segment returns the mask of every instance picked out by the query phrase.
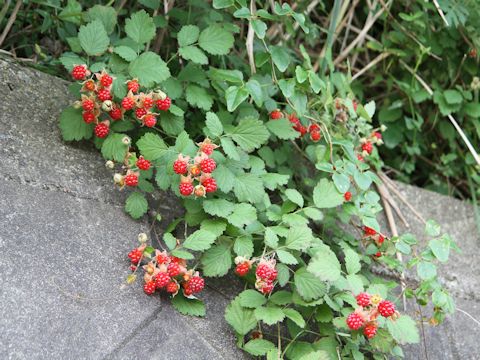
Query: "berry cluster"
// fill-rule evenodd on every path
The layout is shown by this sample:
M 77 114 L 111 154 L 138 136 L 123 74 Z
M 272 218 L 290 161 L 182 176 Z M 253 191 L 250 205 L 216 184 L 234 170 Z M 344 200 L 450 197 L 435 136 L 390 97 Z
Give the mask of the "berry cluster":
M 346 322 L 348 327 L 352 330 L 358 330 L 363 327 L 363 333 L 368 339 L 373 338 L 376 334 L 378 326 L 376 320 L 379 315 L 387 318 L 396 319 L 399 315 L 395 309 L 395 305 L 391 302 L 387 300 L 383 300 L 379 295 L 371 295 L 367 293 L 360 293 L 356 298 L 357 304 L 359 307 L 347 317 Z
M 308 133 L 310 134 L 310 139 L 314 142 L 318 142 L 321 138 L 321 133 L 320 126 L 313 122 L 307 127 L 302 124 L 300 120 L 294 113 L 288 115 L 288 119 L 292 124 L 293 129 L 300 133 L 301 138 Z M 276 109 L 270 113 L 270 119 L 277 120 L 283 118 L 284 114 L 280 110 Z
M 275 259 L 268 259 L 262 258 L 259 262 L 255 271 L 256 279 L 255 286 L 257 290 L 264 294 L 268 294 L 271 293 L 274 287 L 274 283 L 277 278 L 278 273 L 275 267 L 276 262 Z
M 159 114 L 150 111 L 155 104 L 158 110 L 167 111 L 170 107 L 171 101 L 166 94 L 159 90 L 147 93 L 138 93 L 141 87 L 136 78 L 126 81 L 128 92 L 127 96 L 118 104 L 113 102 L 112 86 L 114 79 L 104 70 L 98 73 L 92 74 L 88 69 L 86 65 L 75 65 L 71 73 L 72 76 L 75 80 L 82 81 L 81 96 L 81 100 L 76 102 L 75 106 L 83 109 L 83 120 L 87 123 L 92 123 L 96 124 L 94 131 L 96 137 L 101 138 L 107 137 L 110 131 L 110 120 L 115 121 L 123 119 L 126 111 L 133 110 L 137 119 L 146 127 L 155 127 L 157 120 L 156 116 Z
M 161 251 L 156 249 L 152 252 L 154 256 L 145 253 L 146 248 L 146 244 L 142 243 L 138 248 L 132 250 L 128 255 L 131 262 L 131 271 L 137 271 L 143 259 L 149 259 L 142 267 L 144 271 L 144 291 L 147 295 L 151 295 L 158 291 L 163 290 L 175 297 L 181 288 L 184 295 L 190 297 L 202 291 L 205 285 L 204 279 L 200 277 L 198 272 L 193 269 L 188 269 L 186 260 L 175 257 L 165 251 Z M 146 234 L 139 234 L 142 235 L 146 238 Z
M 199 148 L 197 155 L 192 159 L 188 156 L 184 156 L 183 154 L 179 154 L 177 159 L 173 164 L 173 171 L 181 176 L 179 187 L 180 194 L 184 196 L 189 196 L 193 194 L 197 197 L 205 197 L 207 193 L 211 193 L 217 191 L 217 186 L 215 178 L 212 176 L 212 172 L 216 169 L 216 163 L 214 159 L 210 157 L 214 150 L 219 147 L 212 143 L 210 139 L 206 138 L 203 142 L 197 144 Z M 197 185 L 194 184 L 196 180 Z
M 378 145 L 378 146 L 383 144 L 382 136 L 381 132 L 377 131 L 375 131 L 367 138 L 363 138 L 360 140 L 361 144 L 361 151 L 362 159 L 367 156 L 371 154 L 373 151 L 374 145 Z
M 125 174 L 119 173 L 115 173 L 113 177 L 114 183 L 121 188 L 125 186 L 133 187 L 137 186 L 139 181 L 140 171 L 148 171 L 151 166 L 151 162 L 142 156 L 141 155 L 138 159 L 135 153 L 127 152 L 122 168 Z M 126 145 L 130 145 L 130 138 L 126 135 L 122 141 Z M 107 161 L 106 166 L 108 168 L 113 169 L 115 165 L 112 161 Z
M 381 247 L 385 240 L 385 238 L 381 233 L 377 233 L 374 229 L 370 228 L 371 227 L 364 226 L 363 231 L 364 231 L 363 240 L 370 241 L 374 243 L 377 247 Z M 382 253 L 379 251 L 374 255 L 377 257 L 381 257 Z

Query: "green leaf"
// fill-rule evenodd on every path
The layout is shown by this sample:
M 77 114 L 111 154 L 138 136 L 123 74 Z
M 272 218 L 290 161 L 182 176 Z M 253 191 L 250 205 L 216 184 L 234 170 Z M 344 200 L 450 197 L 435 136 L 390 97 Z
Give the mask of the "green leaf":
M 302 195 L 297 190 L 293 189 L 287 189 L 285 192 L 285 194 L 289 200 L 296 204 L 301 208 L 302 208 L 304 204 L 304 200 Z
M 210 110 L 213 104 L 213 100 L 211 96 L 207 93 L 206 89 L 196 85 L 189 84 L 186 89 L 186 94 L 185 92 L 187 102 L 191 105 L 197 107 L 206 111 Z
M 187 60 L 190 60 L 195 63 L 204 65 L 208 64 L 208 59 L 204 52 L 196 46 L 191 45 L 189 46 L 185 46 L 180 48 L 179 51 L 179 55 L 183 58 Z
M 108 160 L 113 160 L 117 162 L 123 162 L 127 153 L 128 149 L 128 145 L 125 145 L 122 140 L 126 135 L 118 133 L 111 133 L 105 140 L 102 145 L 101 151 L 104 158 Z
M 180 47 L 182 47 L 194 44 L 198 39 L 200 31 L 198 27 L 199 26 L 191 25 L 186 25 L 182 27 L 177 36 L 178 43 Z
M 276 120 L 271 120 L 265 124 L 269 131 L 279 138 L 283 140 L 289 140 L 297 138 L 299 135 L 299 133 L 293 129 L 292 124 L 287 118 L 283 118 Z
M 317 221 L 319 221 L 323 219 L 323 213 L 319 210 L 315 208 L 311 208 L 307 207 L 308 208 L 303 209 L 304 214 L 311 219 Z
M 226 55 L 230 50 L 233 46 L 234 42 L 234 38 L 232 34 L 224 29 L 217 25 L 211 25 L 202 31 L 199 37 L 198 42 L 201 48 L 206 51 L 210 54 L 215 55 Z
M 312 240 L 312 233 L 311 229 L 307 226 L 296 226 L 290 228 L 287 234 L 285 245 L 287 248 L 295 250 L 304 250 L 309 247 Z
M 234 185 L 235 180 L 235 176 L 231 170 L 227 167 L 221 164 L 219 164 L 216 169 L 212 174 L 213 176 L 216 180 L 218 188 L 222 191 L 226 193 L 230 192 L 232 189 Z
M 220 140 L 221 142 L 222 148 L 226 155 L 230 158 L 237 161 L 240 161 L 240 155 L 239 151 L 231 139 L 226 137 L 222 137 Z
M 209 200 L 205 200 L 203 203 L 203 207 L 205 212 L 211 215 L 228 218 L 229 215 L 233 212 L 234 208 L 234 204 L 224 199 L 213 199 Z
M 415 321 L 408 316 L 402 314 L 399 318 L 394 321 L 388 321 L 386 322 L 388 330 L 392 336 L 398 343 L 403 344 L 411 344 L 418 343 L 420 339 L 418 330 L 416 326 Z
M 243 307 L 250 308 L 256 308 L 263 305 L 267 302 L 267 299 L 262 294 L 255 290 L 251 289 L 246 289 L 248 290 L 245 290 L 239 294 L 240 303 Z
M 295 79 L 291 78 L 293 79 L 287 79 L 289 80 L 282 79 L 278 81 L 278 84 L 285 98 L 289 98 L 293 96 L 295 93 L 295 86 L 296 84 Z
M 423 280 L 427 280 L 432 279 L 437 275 L 436 267 L 433 263 L 424 261 L 421 261 L 417 266 L 417 273 L 419 277 Z
M 63 9 L 58 15 L 58 17 L 62 20 L 66 22 L 70 22 L 76 24 L 80 24 L 82 19 L 82 7 L 80 3 L 75 0 L 68 0 L 67 4 Z
M 104 53 L 107 49 L 109 45 L 110 41 L 107 33 L 103 25 L 98 19 L 88 24 L 81 26 L 79 30 L 78 36 L 81 46 L 85 52 L 89 55 L 94 56 L 98 56 Z
M 269 297 L 268 301 L 274 304 L 279 305 L 286 305 L 292 303 L 292 293 L 288 291 L 284 290 L 279 290 L 274 293 Z
M 136 59 L 137 57 L 137 53 L 131 48 L 127 46 L 119 46 L 114 48 L 114 52 L 127 61 L 130 62 Z
M 171 250 L 175 248 L 177 244 L 177 241 L 175 237 L 170 233 L 164 233 L 163 238 L 163 240 L 169 249 Z
M 301 328 L 304 328 L 306 324 L 305 320 L 299 312 L 295 310 L 290 308 L 285 308 L 287 309 L 283 309 L 283 311 L 286 317 L 293 321 L 298 326 Z
M 253 255 L 254 247 L 253 242 L 251 236 L 247 235 L 243 235 L 236 238 L 234 244 L 234 252 L 239 256 L 247 257 L 248 258 L 252 256 Z
M 313 195 L 313 199 L 315 204 L 318 208 L 330 208 L 335 207 L 342 204 L 344 200 L 343 194 L 337 191 L 332 181 L 325 179 L 321 179 L 320 181 L 314 189 Z
M 257 220 L 257 213 L 256 209 L 252 205 L 244 203 L 239 204 L 235 204 L 233 211 L 227 218 L 228 222 L 235 226 L 240 228 L 244 226 L 244 225 L 248 225 Z
M 194 256 L 190 253 L 186 251 L 177 249 L 175 249 L 170 253 L 174 256 L 183 259 L 189 260 L 193 260 L 194 258 Z
M 262 306 L 255 309 L 254 313 L 255 317 L 258 321 L 261 321 L 268 325 L 273 325 L 277 323 L 277 322 L 281 322 L 285 318 L 285 314 L 283 312 L 281 308 L 274 306 L 265 306 L 267 307 Z
M 458 104 L 462 103 L 463 99 L 462 95 L 459 91 L 450 89 L 451 90 L 445 90 L 443 93 L 445 99 L 448 104 Z
M 209 76 L 212 80 L 221 82 L 226 81 L 224 82 L 229 82 L 242 84 L 243 82 L 243 74 L 241 71 L 237 70 L 220 69 L 216 68 L 210 67 L 209 72 Z
M 348 176 L 344 174 L 338 173 L 334 173 L 332 177 L 335 186 L 339 192 L 343 194 L 349 190 L 350 186 L 350 180 Z
M 308 266 L 307 270 L 316 276 L 323 281 L 328 281 L 333 282 L 339 279 L 341 275 L 341 269 L 340 264 L 334 252 L 325 246 L 319 249 L 311 260 Z
M 312 89 L 317 95 L 320 91 L 321 90 L 326 88 L 326 85 L 319 77 L 314 71 L 310 70 L 308 72 L 308 78 Z
M 441 232 L 441 228 L 439 224 L 435 221 L 433 220 L 429 220 L 426 222 L 425 229 L 425 233 L 430 236 L 432 237 L 439 236 Z
M 207 219 L 202 221 L 201 225 L 201 229 L 204 230 L 208 231 L 214 234 L 218 237 L 219 236 L 223 234 L 227 227 L 225 220 L 221 219 Z
M 269 134 L 266 128 L 261 121 L 250 117 L 241 120 L 239 124 L 233 130 L 230 134 L 233 140 L 245 151 L 250 152 L 258 148 L 268 140 Z
M 442 237 L 435 239 L 429 241 L 429 246 L 436 258 L 441 262 L 445 262 L 448 260 L 449 256 L 451 240 L 449 236 L 447 235 L 442 236 Z
M 247 309 L 241 306 L 240 302 L 240 298 L 238 295 L 227 307 L 225 313 L 225 318 L 228 324 L 230 324 L 238 334 L 243 335 L 248 334 L 251 330 L 255 328 L 257 324 L 254 314 L 253 310 Z
M 267 340 L 263 339 L 254 339 L 249 341 L 248 341 L 245 345 L 243 349 L 249 353 L 254 356 L 260 356 L 264 355 L 269 351 L 272 349 L 275 349 L 275 345 L 271 342 Z
M 282 185 L 286 185 L 288 183 L 290 176 L 288 175 L 272 173 L 262 174 L 262 178 L 266 188 L 270 190 L 274 190 L 280 186 Z
M 312 273 L 308 272 L 306 268 L 302 267 L 295 272 L 294 279 L 295 286 L 298 293 L 305 301 L 309 301 L 317 299 L 325 295 L 326 291 L 326 286 L 321 282 Z
M 249 91 L 243 86 L 230 86 L 225 92 L 225 97 L 227 104 L 227 109 L 229 112 L 233 112 L 237 107 L 247 99 L 249 95 Z
M 212 112 L 207 112 L 206 117 L 206 125 L 212 135 L 212 136 L 219 137 L 223 132 L 223 126 L 221 122 L 216 114 Z
M 265 238 L 264 240 L 266 245 L 274 249 L 278 247 L 278 242 L 279 240 L 277 234 L 270 228 L 266 228 L 265 231 Z
M 263 182 L 258 176 L 251 174 L 245 174 L 239 176 L 235 178 L 234 192 L 237 198 L 241 202 L 258 203 L 262 201 L 265 194 L 265 191 L 263 186 Z
M 210 249 L 205 252 L 201 258 L 201 262 L 203 266 L 203 275 L 211 277 L 218 276 L 222 276 L 226 274 L 232 265 L 232 261 L 231 248 L 229 244 L 224 242 L 210 248 Z
M 95 5 L 88 10 L 86 17 L 89 22 L 96 20 L 101 21 L 107 33 L 110 34 L 114 31 L 115 27 L 117 24 L 117 14 L 114 8 L 110 6 Z
M 125 31 L 127 36 L 137 43 L 140 44 L 148 43 L 150 41 L 154 38 L 156 32 L 156 28 L 152 18 L 145 10 L 141 10 L 133 14 L 132 14 L 130 18 L 126 20 L 125 27 Z
M 344 252 L 345 256 L 345 263 L 348 274 L 355 274 L 359 272 L 361 268 L 360 259 L 359 255 L 354 250 L 350 249 L 346 249 Z
M 209 231 L 200 229 L 189 235 L 183 244 L 183 247 L 195 251 L 204 251 L 210 248 L 214 242 L 217 236 Z
M 332 358 L 327 351 L 320 350 L 320 351 L 309 352 L 309 353 L 302 356 L 297 360 L 331 360 Z
M 258 81 L 254 79 L 250 79 L 246 84 L 246 88 L 258 107 L 262 107 L 264 100 L 264 96 L 261 85 Z
M 60 118 L 60 127 L 63 139 L 66 141 L 80 140 L 85 139 L 89 139 L 92 137 L 94 124 L 86 124 L 83 119 L 81 109 L 76 109 L 72 107 L 68 107 L 61 113 Z
M 153 10 L 155 10 L 159 8 L 160 4 L 160 0 L 139 0 L 140 3 L 144 6 Z
M 170 77 L 170 73 L 169 69 L 166 64 L 159 55 L 149 51 L 140 55 L 140 56 L 130 63 L 129 68 L 129 73 L 133 78 L 138 78 L 139 82 L 142 86 L 148 87 L 152 87 L 157 83 L 161 83 Z
M 290 63 L 290 58 L 289 54 L 285 48 L 286 47 L 280 46 L 272 46 L 270 49 L 272 59 L 275 65 L 278 69 L 280 72 L 284 72 L 288 67 Z
M 137 146 L 141 153 L 146 159 L 151 160 L 156 160 L 163 156 L 168 149 L 167 145 L 164 142 L 162 138 L 158 135 L 151 133 L 147 133 L 136 142 Z
M 277 255 L 279 260 L 283 263 L 289 265 L 294 265 L 298 263 L 298 262 L 294 256 L 292 254 L 285 250 L 278 249 L 276 252 Z
M 262 21 L 258 19 L 253 19 L 255 20 L 251 20 L 252 27 L 255 32 L 255 33 L 259 39 L 264 39 L 266 33 L 267 27 L 267 25 Z
M 229 7 L 233 5 L 234 4 L 234 0 L 213 0 L 213 7 L 216 9 L 221 9 Z
M 182 314 L 186 315 L 204 317 L 206 313 L 206 309 L 204 304 L 201 300 L 197 299 L 192 299 L 184 297 L 183 294 L 179 293 L 171 300 L 173 306 L 176 310 Z
M 134 192 L 129 195 L 126 201 L 125 210 L 132 218 L 137 219 L 141 217 L 147 212 L 148 208 L 148 203 L 144 195 L 138 192 Z

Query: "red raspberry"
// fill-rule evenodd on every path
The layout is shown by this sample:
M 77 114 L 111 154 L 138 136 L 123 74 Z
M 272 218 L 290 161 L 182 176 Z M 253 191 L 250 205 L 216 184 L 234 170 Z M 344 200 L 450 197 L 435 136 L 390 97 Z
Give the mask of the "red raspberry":
M 211 193 L 216 191 L 217 190 L 217 186 L 216 181 L 214 178 L 206 178 L 202 183 L 203 187 L 204 186 L 207 193 Z
M 155 277 L 155 285 L 157 289 L 160 289 L 166 286 L 170 283 L 170 276 L 166 273 L 158 273 Z
M 362 155 L 358 154 L 357 153 L 357 158 L 360 162 L 364 162 L 364 159 Z
M 241 263 L 236 266 L 235 273 L 240 276 L 244 276 L 248 273 L 250 269 L 250 265 L 249 262 L 245 262 Z
M 83 80 L 86 78 L 87 74 L 87 69 L 86 65 L 78 65 L 74 66 L 71 73 L 72 77 L 76 80 Z
M 298 130 L 296 131 L 300 132 L 301 136 L 304 136 L 307 132 L 307 128 L 305 126 L 301 125 L 300 125 Z
M 204 279 L 198 276 L 194 276 L 188 280 L 186 287 L 194 294 L 202 291 L 205 285 L 205 283 Z
M 382 134 L 379 132 L 374 132 L 374 134 L 373 134 L 377 139 L 381 140 L 382 138 Z
M 151 165 L 150 161 L 147 160 L 142 157 L 144 156 L 139 156 L 141 157 L 137 160 L 136 165 L 140 170 L 149 170 L 149 169 Z
M 378 258 L 382 256 L 382 253 L 380 252 L 378 252 L 373 255 Z
M 133 273 L 137 268 L 137 266 L 133 265 L 132 266 L 131 264 L 130 269 Z
M 88 112 L 83 112 L 82 117 L 83 115 L 83 121 L 84 119 L 85 123 L 89 124 L 95 121 L 95 116 L 93 112 L 87 111 Z
M 192 194 L 194 190 L 194 188 L 193 184 L 186 182 L 184 182 L 179 184 L 179 189 L 180 193 L 184 196 L 188 196 Z M 204 185 L 206 189 L 208 188 Z
M 367 142 L 362 145 L 362 150 L 369 154 L 371 154 L 373 150 L 373 146 L 371 142 Z
M 181 270 L 179 264 L 175 262 L 171 262 L 167 267 L 167 272 L 169 276 L 174 277 L 180 275 Z
M 282 112 L 280 110 L 276 109 L 277 110 L 273 110 L 270 114 L 270 119 L 274 120 L 281 119 L 283 116 Z
M 273 288 L 274 288 L 273 283 L 269 282 L 267 283 L 266 283 L 262 286 L 261 291 L 264 294 L 268 294 L 272 292 Z
M 314 123 L 309 126 L 308 131 L 309 132 L 311 133 L 316 131 L 320 131 L 320 126 L 318 124 Z
M 317 130 L 315 131 L 310 132 L 310 137 L 313 142 L 317 142 L 321 139 L 321 135 L 320 131 Z
M 138 249 L 133 249 L 128 255 L 129 258 L 133 264 L 138 264 L 142 256 L 143 252 L 140 249 L 136 248 Z
M 295 124 L 299 122 L 299 120 L 295 113 L 288 115 L 288 117 L 289 121 Z
M 167 96 L 164 100 L 159 99 L 156 103 L 157 108 L 162 111 L 166 111 L 170 108 L 171 104 L 171 99 Z
M 168 283 L 168 285 L 166 287 L 166 291 L 169 293 L 176 293 L 178 290 L 178 285 L 177 283 L 172 281 L 173 282 Z
M 364 234 L 367 236 L 372 236 L 376 234 L 377 232 L 373 229 L 369 227 L 365 226 L 364 227 Z
M 122 100 L 122 106 L 125 110 L 129 110 L 133 108 L 135 104 L 134 100 L 132 98 L 126 97 Z
M 203 144 L 201 147 L 201 151 L 207 155 L 211 155 L 212 154 L 214 150 L 214 146 L 211 144 Z
M 167 255 L 160 253 L 160 254 L 156 256 L 157 263 L 160 264 L 164 264 L 168 262 L 169 260 L 169 259 L 168 255 Z
M 146 115 L 147 113 L 147 111 L 143 108 L 138 108 L 137 110 L 136 108 L 135 114 L 138 119 L 139 119 Z
M 188 164 L 184 161 L 180 160 L 176 160 L 173 165 L 173 169 L 176 174 L 185 174 L 187 171 L 187 166 Z
M 109 113 L 110 117 L 114 120 L 118 120 L 122 118 L 122 113 L 121 109 L 115 106 Z
M 85 82 L 83 86 L 87 91 L 94 91 L 96 89 L 96 85 L 94 81 L 91 79 Z
M 347 202 L 351 200 L 352 195 L 351 192 L 348 191 L 344 193 L 344 198 L 346 202 L 347 200 Z
M 103 102 L 107 100 L 111 100 L 112 98 L 110 91 L 111 90 L 106 89 L 102 89 L 98 91 L 97 94 L 98 99 Z
M 348 327 L 353 330 L 357 330 L 363 326 L 364 322 L 364 321 L 363 317 L 359 314 L 354 312 L 347 317 L 346 322 Z
M 378 237 L 377 243 L 378 245 L 382 245 L 385 239 L 383 235 L 379 234 Z
M 95 134 L 98 138 L 104 138 L 108 135 L 109 131 L 109 126 L 104 123 L 100 123 L 96 125 L 94 130 Z
M 388 317 L 392 316 L 395 312 L 395 305 L 391 302 L 387 300 L 382 300 L 378 305 L 378 310 L 380 314 L 384 317 Z
M 112 84 L 113 80 L 113 79 L 110 75 L 106 74 L 105 74 L 101 77 L 100 81 L 103 87 L 107 88 L 108 87 Z
M 154 281 L 150 281 L 144 284 L 144 292 L 148 295 L 152 295 L 155 291 L 155 283 Z
M 137 80 L 131 80 L 127 82 L 127 88 L 128 90 L 133 92 L 134 93 L 138 92 L 140 86 Z
M 377 330 L 377 326 L 374 324 L 367 324 L 363 330 L 363 334 L 369 339 L 373 338 L 376 334 Z
M 183 259 L 173 256 L 171 256 L 169 257 L 170 261 L 170 262 L 177 263 L 179 263 L 183 261 Z
M 143 121 L 144 125 L 147 127 L 151 128 L 155 126 L 157 121 L 155 116 L 152 114 L 148 114 L 144 116 Z M 144 110 L 142 109 L 137 109 L 137 111 L 140 110 Z
M 94 106 L 95 104 L 93 100 L 89 99 L 85 99 L 82 103 L 82 106 L 83 110 L 88 111 L 92 111 L 94 110 Z
M 216 163 L 214 159 L 210 158 L 209 158 L 202 160 L 200 164 L 201 168 L 202 171 L 206 173 L 210 173 L 214 171 L 216 167 Z
M 256 275 L 261 279 L 265 280 L 269 280 L 273 275 L 274 268 L 273 270 L 268 264 L 262 263 L 258 265 L 256 271 Z M 275 274 L 275 279 L 276 277 L 276 272 Z
M 131 173 L 127 175 L 126 175 L 124 179 L 126 185 L 129 186 L 133 187 L 138 185 L 138 176 L 135 174 Z
M 149 109 L 153 106 L 154 102 L 152 98 L 148 97 L 145 97 L 143 100 L 143 106 L 145 109 Z
M 370 305 L 370 295 L 367 293 L 363 292 L 363 293 L 358 294 L 356 298 L 357 303 L 359 306 L 366 307 Z

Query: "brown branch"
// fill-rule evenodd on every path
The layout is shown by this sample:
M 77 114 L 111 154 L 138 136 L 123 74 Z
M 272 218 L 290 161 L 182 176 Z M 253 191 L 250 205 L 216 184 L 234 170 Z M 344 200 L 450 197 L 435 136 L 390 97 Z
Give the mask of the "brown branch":
M 0 46 L 1 46 L 12 27 L 16 19 L 19 10 L 22 4 L 22 0 L 17 0 L 17 1 L 8 21 L 0 37 Z

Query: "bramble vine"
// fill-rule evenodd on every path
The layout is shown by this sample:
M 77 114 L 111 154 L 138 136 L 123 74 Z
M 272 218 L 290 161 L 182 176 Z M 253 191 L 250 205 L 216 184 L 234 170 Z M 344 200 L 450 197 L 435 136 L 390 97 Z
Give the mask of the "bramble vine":
M 397 283 L 377 277 L 373 270 L 381 265 L 396 274 L 415 267 L 421 282 L 414 287 L 403 286 L 403 295 L 422 303 L 434 302 L 433 321 L 439 322 L 454 309 L 453 300 L 436 278 L 435 261 L 445 262 L 454 243 L 434 222 L 427 222 L 426 233 L 433 238 L 424 249 L 411 234 L 390 238 L 383 233 L 375 216 L 381 211 L 380 198 L 371 185 L 380 181 L 374 172 L 382 166 L 379 154 L 384 128 L 373 126 L 374 102 L 360 103 L 349 87 L 349 75 L 333 72 L 328 75 L 314 71 L 309 56 L 301 45 L 298 51 L 265 42 L 267 22 L 298 26 L 305 32 L 310 31 L 304 16 L 285 4 L 276 4 L 272 14 L 266 9 L 247 8 L 243 1 L 213 1 L 213 10 L 208 3 L 188 3 L 188 16 L 174 10 L 159 53 L 148 50 L 159 23 L 143 9 L 130 15 L 118 29 L 107 28 L 104 17 L 95 18 L 78 28 L 79 48 L 60 59 L 77 82 L 70 89 L 80 100 L 61 114 L 60 126 L 65 141 L 92 139 L 107 161 L 107 168 L 113 170 L 113 181 L 120 190 L 129 192 L 124 210 L 137 220 L 148 213 L 148 195 L 160 190 L 174 193 L 185 208 L 184 215 L 168 226 L 161 239 L 140 233 L 138 245 L 129 253 L 132 273 L 127 280 L 131 284 L 142 270 L 145 294 L 167 291 L 176 309 L 185 314 L 204 316 L 204 304 L 197 296 L 205 286 L 205 278 L 227 275 L 230 270 L 245 281 L 246 288 L 226 307 L 225 318 L 235 331 L 239 346 L 253 356 L 264 356 L 268 359 L 324 359 L 402 356 L 400 345 L 420 340 L 414 319 L 395 309 Z M 251 26 L 255 35 L 254 54 L 241 52 L 245 41 L 242 26 Z M 397 252 L 410 256 L 405 265 L 395 257 Z M 278 336 L 268 332 L 270 326 L 278 326 Z

